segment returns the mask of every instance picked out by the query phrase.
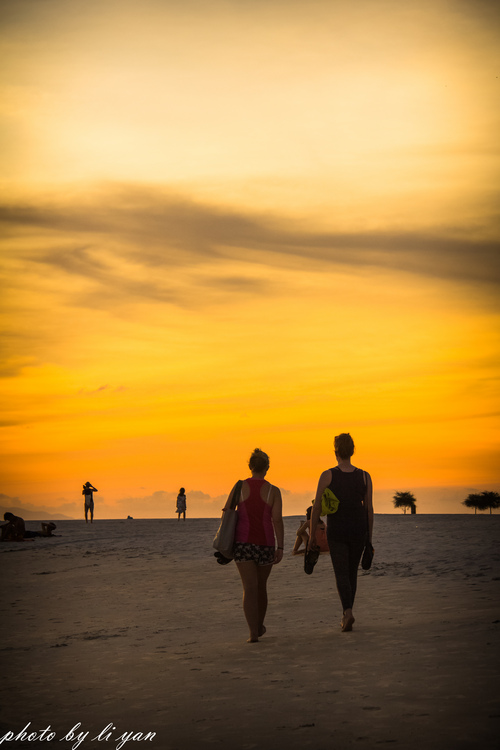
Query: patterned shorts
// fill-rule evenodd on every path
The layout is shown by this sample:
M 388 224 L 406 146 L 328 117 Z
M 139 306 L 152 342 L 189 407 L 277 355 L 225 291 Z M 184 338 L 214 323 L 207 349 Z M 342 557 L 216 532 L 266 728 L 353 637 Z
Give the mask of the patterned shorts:
M 266 546 L 247 543 L 235 542 L 233 552 L 235 562 L 246 562 L 251 561 L 256 563 L 257 565 L 262 566 L 273 564 L 275 555 L 275 546 Z

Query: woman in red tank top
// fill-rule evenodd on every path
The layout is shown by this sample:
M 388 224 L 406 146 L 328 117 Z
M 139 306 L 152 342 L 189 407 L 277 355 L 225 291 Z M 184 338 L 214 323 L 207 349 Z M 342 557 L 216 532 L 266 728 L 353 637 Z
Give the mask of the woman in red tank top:
M 267 580 L 271 572 L 273 564 L 279 563 L 283 557 L 284 537 L 284 528 L 282 514 L 282 500 L 279 488 L 272 485 L 265 479 L 269 466 L 269 456 L 259 449 L 255 449 L 250 458 L 249 465 L 252 475 L 242 483 L 240 496 L 237 500 L 238 518 L 235 535 L 234 557 L 243 585 L 243 609 L 251 634 L 247 642 L 256 642 L 266 631 L 264 624 L 268 601 L 267 592 Z M 230 508 L 236 487 L 232 488 L 225 507 Z

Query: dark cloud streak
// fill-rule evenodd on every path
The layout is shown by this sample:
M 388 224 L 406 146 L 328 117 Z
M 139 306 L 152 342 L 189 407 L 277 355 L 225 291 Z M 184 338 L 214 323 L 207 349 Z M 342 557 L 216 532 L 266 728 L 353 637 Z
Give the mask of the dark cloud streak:
M 150 272 L 156 270 L 194 269 L 210 261 L 230 260 L 265 263 L 270 266 L 297 265 L 297 261 L 326 267 L 379 268 L 420 274 L 430 277 L 487 284 L 500 282 L 500 246 L 496 241 L 474 237 L 458 228 L 444 227 L 431 231 L 316 232 L 296 229 L 280 216 L 260 216 L 212 207 L 167 194 L 162 190 L 124 188 L 110 190 L 91 203 L 78 206 L 61 204 L 0 206 L 0 223 L 21 233 L 38 229 L 48 240 L 65 238 L 67 248 L 30 256 L 35 262 L 105 285 L 112 295 L 117 293 L 175 303 L 180 302 L 175 288 L 165 288 Z M 205 282 L 226 292 L 229 287 L 256 292 L 265 290 L 259 281 L 233 275 L 229 279 L 221 274 Z M 139 266 L 145 277 L 141 280 L 122 273 L 120 265 L 124 261 Z

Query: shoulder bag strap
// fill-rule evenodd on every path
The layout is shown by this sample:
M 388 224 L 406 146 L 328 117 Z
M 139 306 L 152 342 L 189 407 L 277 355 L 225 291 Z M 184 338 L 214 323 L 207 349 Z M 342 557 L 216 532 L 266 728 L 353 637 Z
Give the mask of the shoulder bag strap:
M 238 482 L 236 483 L 230 508 L 233 510 L 236 509 L 241 493 L 242 483 L 243 485 L 243 480 L 238 480 Z

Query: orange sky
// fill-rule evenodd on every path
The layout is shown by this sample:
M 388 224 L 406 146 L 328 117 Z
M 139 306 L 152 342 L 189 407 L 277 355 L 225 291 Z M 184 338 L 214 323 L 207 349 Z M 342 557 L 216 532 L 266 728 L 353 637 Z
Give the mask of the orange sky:
M 81 516 L 80 484 L 89 480 L 98 487 L 97 517 L 172 517 L 178 487 L 186 487 L 190 515 L 218 515 L 223 498 L 237 478 L 245 475 L 248 456 L 256 445 L 271 454 L 270 479 L 283 489 L 286 514 L 302 513 L 313 495 L 320 472 L 333 463 L 333 435 L 350 430 L 357 446 L 355 461 L 373 475 L 376 510 L 390 513 L 395 490 L 413 490 L 421 512 L 462 512 L 460 501 L 471 491 L 500 488 L 498 472 L 499 268 L 498 237 L 498 44 L 500 11 L 488 2 L 434 2 L 230 0 L 223 2 L 104 2 L 20 0 L 2 6 L 0 124 L 3 134 L 1 197 L 3 306 L 2 410 L 0 506 L 53 515 Z

